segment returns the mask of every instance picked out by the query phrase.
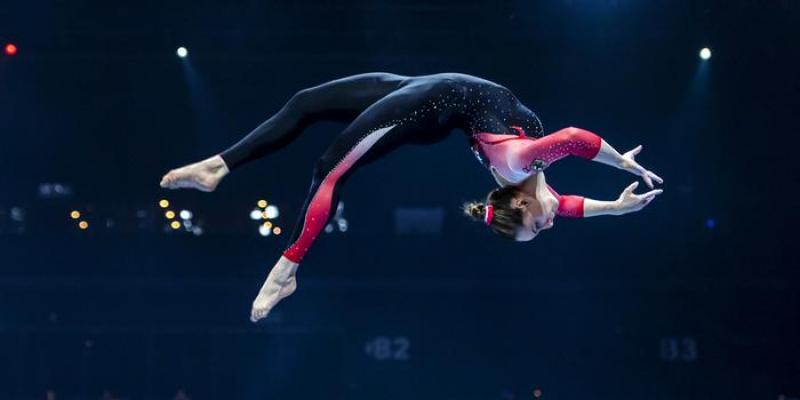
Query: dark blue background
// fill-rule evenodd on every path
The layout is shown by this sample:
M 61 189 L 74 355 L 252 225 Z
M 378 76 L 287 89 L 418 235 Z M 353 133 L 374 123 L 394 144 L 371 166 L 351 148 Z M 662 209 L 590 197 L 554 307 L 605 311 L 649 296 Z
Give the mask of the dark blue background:
M 0 41 L 16 43 L 19 54 L 0 59 L 0 399 L 44 398 L 49 389 L 60 399 L 172 399 L 180 389 L 194 399 L 338 398 L 357 399 L 529 399 L 539 387 L 547 399 L 680 399 L 800 397 L 800 368 L 796 173 L 800 5 L 790 1 L 562 1 L 252 1 L 118 2 L 50 0 L 0 3 Z M 157 183 L 166 170 L 220 152 L 279 108 L 294 91 L 338 77 L 371 70 L 413 75 L 449 71 L 474 74 L 506 85 L 541 118 L 547 132 L 571 125 L 593 130 L 622 151 L 643 143 L 640 162 L 665 178 L 665 193 L 638 215 L 565 221 L 528 244 L 507 242 L 459 215 L 464 200 L 483 198 L 494 183 L 457 134 L 431 147 L 405 147 L 352 176 L 343 194 L 349 231 L 321 236 L 299 271 L 299 290 L 257 327 L 248 322 L 250 301 L 283 248 L 309 185 L 312 164 L 343 126 L 318 124 L 281 152 L 235 172 L 213 194 L 161 192 Z M 600 165 L 571 158 L 548 170 L 548 179 L 559 191 L 612 200 L 635 177 Z M 396 208 L 442 209 L 445 216 L 442 234 L 395 234 Z M 163 196 L 205 221 L 203 237 L 164 231 L 156 203 Z M 247 214 L 262 196 L 281 207 L 282 236 L 260 237 Z M 72 196 L 44 199 L 37 190 L 42 182 L 63 182 L 74 189 Z M 92 224 L 79 232 L 68 213 L 79 208 Z M 702 63 L 696 52 L 709 45 L 714 57 Z M 25 210 L 24 222 L 11 220 L 12 207 Z M 175 48 L 187 46 L 189 59 L 177 59 Z M 150 216 L 140 227 L 137 209 Z

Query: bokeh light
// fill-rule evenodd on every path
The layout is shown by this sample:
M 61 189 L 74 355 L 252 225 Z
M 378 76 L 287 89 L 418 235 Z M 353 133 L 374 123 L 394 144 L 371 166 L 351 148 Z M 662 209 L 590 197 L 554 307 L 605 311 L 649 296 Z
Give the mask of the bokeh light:
M 265 211 L 267 218 L 272 219 L 277 218 L 279 215 L 279 208 L 273 205 L 270 205 L 266 207 Z

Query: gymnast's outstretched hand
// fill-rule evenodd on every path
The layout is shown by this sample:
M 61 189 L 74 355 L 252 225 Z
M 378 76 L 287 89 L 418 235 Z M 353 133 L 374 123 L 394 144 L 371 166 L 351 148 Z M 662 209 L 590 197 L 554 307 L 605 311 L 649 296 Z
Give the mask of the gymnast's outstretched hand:
M 297 284 L 295 275 L 299 264 L 294 262 L 283 256 L 282 256 L 272 269 L 252 305 L 251 316 L 250 318 L 252 322 L 256 322 L 266 317 L 274 306 L 282 299 L 289 296 L 296 290 Z
M 663 189 L 657 189 L 641 194 L 636 194 L 632 192 L 638 187 L 639 182 L 637 181 L 626 187 L 615 202 L 614 213 L 616 215 L 621 215 L 633 212 L 639 211 L 649 204 L 657 195 L 663 193 Z
M 627 171 L 642 177 L 646 184 L 652 189 L 654 186 L 653 181 L 663 185 L 663 179 L 651 171 L 648 170 L 643 167 L 635 160 L 635 156 L 642 150 L 642 144 L 621 155 L 621 159 L 619 161 L 619 168 Z

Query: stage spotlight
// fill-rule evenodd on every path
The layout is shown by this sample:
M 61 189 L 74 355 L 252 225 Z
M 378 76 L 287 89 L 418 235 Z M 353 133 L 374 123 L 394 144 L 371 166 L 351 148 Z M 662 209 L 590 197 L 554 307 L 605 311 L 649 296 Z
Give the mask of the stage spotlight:
M 182 46 L 177 49 L 176 53 L 178 57 L 183 58 L 187 57 L 188 53 L 188 51 L 184 46 L 183 48 Z
M 79 211 L 75 210 L 70 213 L 70 217 L 73 219 L 77 219 L 80 218 L 81 214 Z
M 266 207 L 265 211 L 267 218 L 272 219 L 277 218 L 279 214 L 279 208 L 273 205 L 270 205 Z
M 266 208 L 268 204 L 266 200 L 260 200 L 257 202 L 257 206 L 263 209 L 264 208 Z
M 159 205 L 161 208 L 165 208 L 169 207 L 169 201 L 165 199 L 163 199 L 159 201 Z
M 253 209 L 250 213 L 249 215 L 251 220 L 261 220 L 262 218 L 262 211 L 259 209 Z
M 273 233 L 276 235 L 280 235 L 281 233 L 281 228 L 276 226 L 276 227 L 273 228 Z
M 174 211 L 168 210 L 165 213 L 165 218 L 170 219 L 171 219 L 175 218 L 175 214 Z
M 711 58 L 711 51 L 709 48 L 705 47 L 706 48 L 702 48 L 699 52 L 699 57 L 703 60 L 707 60 Z
M 179 214 L 181 218 L 182 219 L 187 220 L 191 219 L 193 215 L 191 211 L 187 210 L 181 210 Z
M 7 43 L 4 47 L 4 51 L 7 55 L 12 56 L 16 54 L 18 49 L 17 50 L 17 46 L 11 43 Z
M 170 225 L 170 226 L 173 230 L 177 230 L 178 229 L 181 227 L 181 223 L 177 221 L 172 221 Z
M 268 229 L 272 228 L 272 223 L 269 221 L 267 221 L 262 224 L 262 225 Z
M 85 230 L 88 229 L 89 225 L 87 221 L 80 221 L 78 225 L 81 230 Z
M 271 230 L 265 226 L 263 225 L 262 224 L 259 228 L 259 233 L 260 235 L 265 237 L 270 235 L 271 234 Z

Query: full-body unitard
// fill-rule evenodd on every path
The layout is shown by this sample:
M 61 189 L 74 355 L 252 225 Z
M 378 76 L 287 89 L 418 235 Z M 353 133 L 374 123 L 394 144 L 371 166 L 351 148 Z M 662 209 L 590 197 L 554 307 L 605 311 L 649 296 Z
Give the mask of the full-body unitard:
M 345 130 L 336 138 L 314 167 L 310 190 L 301 214 L 290 239 L 290 244 L 282 255 L 298 264 L 331 217 L 343 185 L 352 172 L 362 166 L 378 159 L 404 144 L 431 144 L 442 140 L 455 130 L 463 131 L 472 141 L 477 156 L 483 154 L 475 143 L 482 140 L 476 133 L 489 132 L 504 137 L 517 133 L 521 138 L 526 131 L 534 139 L 542 136 L 543 128 L 537 116 L 517 100 L 510 90 L 492 82 L 464 74 L 443 74 L 409 77 L 385 73 L 372 73 L 348 77 L 303 90 L 294 95 L 281 110 L 236 144 L 221 154 L 229 169 L 234 169 L 247 162 L 269 154 L 287 145 L 308 126 L 320 120 L 335 120 L 349 123 Z

